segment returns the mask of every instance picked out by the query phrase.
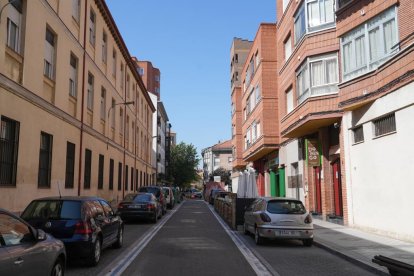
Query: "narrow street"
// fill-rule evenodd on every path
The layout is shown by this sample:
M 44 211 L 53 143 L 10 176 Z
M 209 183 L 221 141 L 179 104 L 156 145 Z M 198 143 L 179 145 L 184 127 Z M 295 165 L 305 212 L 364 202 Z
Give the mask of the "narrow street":
M 262 246 L 255 245 L 253 238 L 240 232 L 230 230 L 215 213 L 213 209 L 202 200 L 187 200 L 173 209 L 156 224 L 141 222 L 128 222 L 125 226 L 125 241 L 124 246 L 121 250 L 109 249 L 103 251 L 101 263 L 96 267 L 91 268 L 77 263 L 70 263 L 68 268 L 67 275 L 338 275 L 376 275 L 341 258 L 315 246 L 309 248 L 305 247 L 298 241 L 277 242 L 271 241 Z

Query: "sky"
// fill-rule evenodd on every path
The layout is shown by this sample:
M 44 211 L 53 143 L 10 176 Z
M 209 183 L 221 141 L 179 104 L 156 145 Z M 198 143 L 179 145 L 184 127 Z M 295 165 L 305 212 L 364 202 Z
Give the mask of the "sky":
M 173 129 L 177 134 L 177 142 L 183 142 L 194 145 L 199 153 L 202 149 L 213 145 L 220 141 L 231 139 L 230 59 L 230 49 L 234 36 L 253 41 L 260 23 L 276 23 L 276 0 L 209 0 L 205 1 L 195 0 L 146 0 L 105 0 L 131 55 L 136 57 L 140 60 L 151 61 L 153 66 L 161 70 L 161 96 Z

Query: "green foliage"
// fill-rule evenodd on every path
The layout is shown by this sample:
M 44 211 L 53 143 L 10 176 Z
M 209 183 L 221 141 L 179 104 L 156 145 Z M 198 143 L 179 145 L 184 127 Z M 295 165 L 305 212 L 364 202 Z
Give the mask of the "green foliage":
M 221 178 L 221 182 L 223 182 L 227 185 L 229 185 L 231 182 L 231 176 L 230 172 L 222 167 L 220 167 L 216 169 L 210 177 L 211 181 L 213 181 L 215 175 L 216 176 L 220 176 Z
M 171 148 L 171 158 L 170 171 L 172 179 L 175 185 L 184 188 L 189 186 L 193 181 L 197 181 L 199 178 L 196 168 L 200 159 L 198 158 L 196 148 L 191 144 L 186 144 L 183 142 Z

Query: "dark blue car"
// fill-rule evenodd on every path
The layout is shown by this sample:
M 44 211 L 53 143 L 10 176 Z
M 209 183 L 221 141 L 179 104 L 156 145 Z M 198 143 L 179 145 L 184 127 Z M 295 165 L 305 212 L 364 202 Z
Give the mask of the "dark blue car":
M 111 246 L 118 248 L 122 246 L 123 242 L 123 223 L 120 217 L 116 214 L 108 203 L 103 199 L 95 197 L 49 197 L 34 200 L 28 205 L 22 214 L 21 217 L 34 227 L 39 228 L 59 239 L 63 241 L 69 258 L 79 257 L 87 260 L 90 265 L 97 265 L 100 259 L 102 249 Z

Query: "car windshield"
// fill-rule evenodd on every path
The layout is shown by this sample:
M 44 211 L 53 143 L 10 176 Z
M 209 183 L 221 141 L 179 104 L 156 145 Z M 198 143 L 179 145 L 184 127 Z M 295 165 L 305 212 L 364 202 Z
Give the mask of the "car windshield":
M 142 187 L 138 190 L 141 192 L 145 192 L 154 194 L 157 197 L 161 196 L 160 195 L 160 189 L 156 187 Z
M 42 200 L 40 201 L 34 201 L 30 203 L 30 204 L 23 213 L 21 217 L 26 220 L 35 219 L 56 219 L 54 220 L 66 219 L 70 220 L 75 219 L 81 219 L 81 201 L 74 201 L 52 200 Z
M 169 195 L 170 190 L 167 188 L 163 188 L 165 194 L 168 195 Z
M 306 210 L 304 206 L 301 201 L 287 200 L 272 200 L 268 202 L 267 206 L 267 210 L 269 213 L 276 214 L 305 214 Z

